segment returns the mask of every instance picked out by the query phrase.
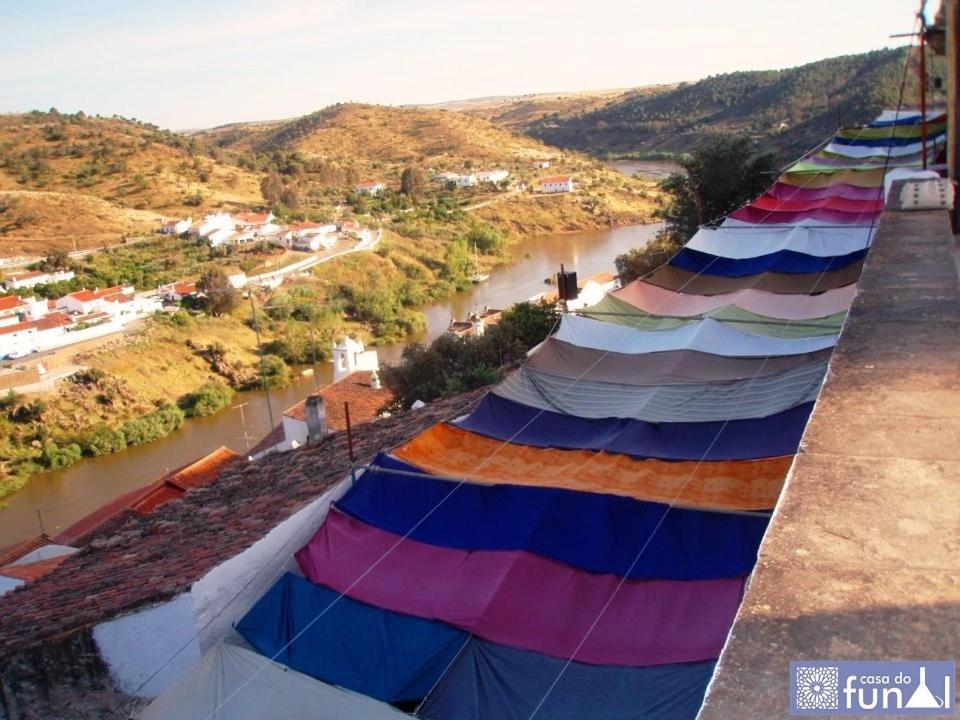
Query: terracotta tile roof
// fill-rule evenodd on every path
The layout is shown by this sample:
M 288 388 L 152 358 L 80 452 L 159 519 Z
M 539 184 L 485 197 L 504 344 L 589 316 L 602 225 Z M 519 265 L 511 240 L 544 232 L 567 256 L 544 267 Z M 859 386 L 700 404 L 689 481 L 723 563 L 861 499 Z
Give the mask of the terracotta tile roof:
M 0 576 L 4 576 L 29 582 L 45 575 L 63 563 L 70 555 L 65 554 L 50 558 L 20 565 L 9 565 L 4 567 L 0 567 Z
M 196 282 L 180 281 L 173 283 L 173 291 L 181 296 L 190 295 L 197 291 L 197 287 Z
M 6 296 L 0 297 L 0 311 L 6 311 L 15 309 L 23 306 L 25 304 L 18 296 L 12 295 L 10 296 Z
M 101 536 L 81 551 L 68 557 L 53 571 L 0 597 L 0 660 L 12 654 L 87 629 L 110 618 L 158 602 L 165 601 L 189 589 L 194 582 L 221 563 L 243 551 L 344 477 L 351 467 L 345 432 L 336 433 L 317 444 L 291 452 L 269 456 L 258 462 L 232 464 L 213 485 L 198 489 L 146 516 L 128 513 L 110 536 Z M 431 403 L 420 410 L 405 412 L 355 429 L 354 446 L 358 463 L 369 462 L 378 450 L 394 447 L 438 422 L 469 412 L 486 389 Z
M 242 213 L 236 213 L 234 217 L 244 223 L 253 224 L 263 224 L 268 222 L 269 217 L 269 213 L 261 213 L 246 212 Z
M 88 302 L 93 300 L 105 298 L 122 292 L 122 286 L 115 286 L 101 290 L 82 290 L 71 293 L 67 296 L 82 302 Z
M 379 417 L 380 411 L 394 399 L 393 393 L 384 385 L 377 391 L 371 385 L 372 371 L 356 371 L 338 381 L 321 389 L 313 394 L 322 396 L 325 401 L 326 414 L 328 427 L 333 430 L 346 430 L 346 418 L 344 410 L 344 402 L 349 402 L 351 422 L 353 425 L 374 421 Z M 306 399 L 285 411 L 283 415 L 306 422 Z
M 24 321 L 9 325 L 0 327 L 0 334 L 8 334 L 25 331 L 36 328 L 36 321 Z
M 256 455 L 273 447 L 285 439 L 284 429 L 282 423 L 277 426 L 248 451 L 249 456 Z
M 6 277 L 6 280 L 13 282 L 31 279 L 47 275 L 47 273 L 40 271 L 27 271 L 20 273 L 12 274 Z
M 181 498 L 190 489 L 213 482 L 220 473 L 240 456 L 225 447 L 221 447 L 204 457 L 170 472 L 147 485 L 124 494 L 73 524 L 55 537 L 56 542 L 73 545 L 85 544 L 105 529 L 112 520 L 121 516 L 127 509 L 147 515 L 164 503 Z
M 55 543 L 55 540 L 44 534 L 28 539 L 2 549 L 0 549 L 0 566 L 8 565 L 13 563 L 32 552 L 48 545 Z
M 60 327 L 72 324 L 72 321 L 70 317 L 64 313 L 60 312 L 53 312 L 39 318 L 36 322 L 36 326 L 39 331 L 47 330 L 56 327 Z
M 538 180 L 539 184 L 544 184 L 565 183 L 571 180 L 573 176 L 567 175 L 559 175 L 555 176 L 551 176 L 542 178 Z

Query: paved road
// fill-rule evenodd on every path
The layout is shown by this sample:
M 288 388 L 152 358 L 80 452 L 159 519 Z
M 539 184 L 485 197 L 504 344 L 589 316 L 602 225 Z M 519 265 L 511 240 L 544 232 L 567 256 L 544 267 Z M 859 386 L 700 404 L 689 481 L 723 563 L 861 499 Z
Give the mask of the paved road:
M 318 255 L 296 262 L 274 271 L 258 274 L 247 279 L 247 286 L 257 286 L 275 279 L 280 278 L 292 273 L 299 272 L 341 256 L 355 252 L 370 251 L 375 249 L 382 237 L 382 227 L 370 240 L 359 242 L 352 247 L 329 254 Z

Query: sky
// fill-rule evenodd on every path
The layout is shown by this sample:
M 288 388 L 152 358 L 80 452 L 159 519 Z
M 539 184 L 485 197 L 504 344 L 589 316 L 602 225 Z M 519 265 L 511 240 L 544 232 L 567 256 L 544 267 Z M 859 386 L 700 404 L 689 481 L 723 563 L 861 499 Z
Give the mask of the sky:
M 133 117 L 173 129 L 203 128 L 233 122 L 294 117 L 337 102 L 420 104 L 485 96 L 627 87 L 690 80 L 729 71 L 789 67 L 824 58 L 905 43 L 888 35 L 912 31 L 916 0 L 670 0 L 663 2 L 641 0 L 269 0 L 0 0 L 0 113 L 55 107 L 61 111 Z

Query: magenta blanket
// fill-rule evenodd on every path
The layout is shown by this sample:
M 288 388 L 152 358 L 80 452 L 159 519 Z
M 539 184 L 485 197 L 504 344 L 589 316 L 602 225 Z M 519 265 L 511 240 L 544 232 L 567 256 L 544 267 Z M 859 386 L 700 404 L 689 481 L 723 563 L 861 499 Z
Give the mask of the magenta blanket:
M 875 200 L 882 199 L 882 187 L 861 187 L 844 183 L 840 183 L 821 188 L 805 188 L 777 182 L 768 192 L 770 196 L 785 200 L 813 200 L 831 197 L 840 197 L 855 200 Z
M 869 225 L 874 221 L 876 213 L 872 212 L 846 212 L 828 209 L 817 209 L 799 212 L 783 212 L 759 208 L 751 204 L 737 210 L 729 215 L 730 218 L 750 223 L 763 224 L 793 224 L 802 222 L 806 220 L 814 220 L 833 224 L 848 225 Z
M 580 662 L 607 665 L 640 666 L 708 660 L 718 656 L 741 599 L 744 578 L 703 581 L 625 581 L 614 596 L 619 577 L 588 573 L 523 552 L 491 551 L 469 552 L 424 544 L 373 528 L 334 511 L 309 543 L 295 555 L 303 572 L 311 581 L 328 586 L 356 600 L 394 611 L 442 621 L 471 632 L 484 639 L 561 658 L 575 657 Z M 613 599 L 578 653 L 577 647 L 611 595 Z

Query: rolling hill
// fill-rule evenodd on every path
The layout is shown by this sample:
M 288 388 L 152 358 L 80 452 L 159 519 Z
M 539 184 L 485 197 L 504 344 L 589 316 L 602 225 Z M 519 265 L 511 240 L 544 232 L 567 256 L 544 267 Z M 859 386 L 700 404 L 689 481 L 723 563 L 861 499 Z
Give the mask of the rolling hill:
M 786 156 L 793 156 L 816 143 L 837 127 L 838 121 L 849 126 L 865 122 L 884 108 L 896 104 L 906 51 L 903 47 L 832 58 L 788 69 L 728 73 L 710 77 L 670 89 L 621 96 L 600 107 L 570 116 L 547 116 L 525 125 L 523 130 L 535 138 L 554 145 L 599 155 L 636 155 L 685 152 L 716 135 L 733 133 L 752 136 L 762 145 L 779 150 Z M 916 82 L 908 86 L 908 100 L 916 96 Z

